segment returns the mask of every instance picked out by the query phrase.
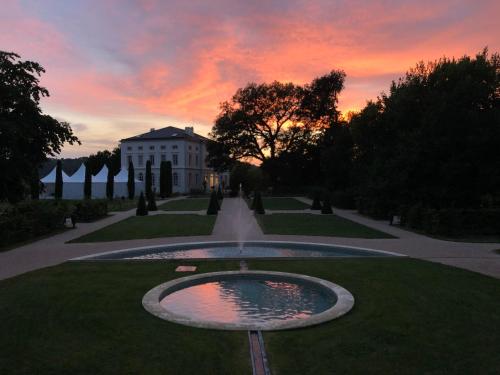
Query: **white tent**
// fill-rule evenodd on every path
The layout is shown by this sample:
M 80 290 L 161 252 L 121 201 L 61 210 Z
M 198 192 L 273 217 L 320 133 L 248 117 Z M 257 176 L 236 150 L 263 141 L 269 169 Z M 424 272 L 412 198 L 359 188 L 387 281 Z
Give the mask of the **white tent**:
M 44 185 L 44 189 L 40 197 L 43 198 L 50 198 L 54 196 L 56 173 L 57 166 L 53 166 L 55 167 L 44 177 L 40 180 L 43 184 Z M 64 184 L 69 178 L 69 177 L 62 169 L 63 189 L 63 195 L 64 193 Z
M 65 181 L 64 180 L 63 193 L 63 199 L 83 199 L 84 195 L 84 190 L 85 172 L 86 168 L 83 162 L 78 170 Z
M 106 185 L 107 181 L 108 169 L 106 165 L 104 165 L 100 171 L 95 175 L 92 178 L 92 197 L 95 198 L 106 198 Z
M 119 198 L 124 197 L 128 197 L 128 169 L 122 168 L 118 174 L 114 178 L 114 196 Z M 140 192 L 144 190 L 144 183 L 136 178 L 135 181 L 135 194 L 136 196 L 140 194 Z

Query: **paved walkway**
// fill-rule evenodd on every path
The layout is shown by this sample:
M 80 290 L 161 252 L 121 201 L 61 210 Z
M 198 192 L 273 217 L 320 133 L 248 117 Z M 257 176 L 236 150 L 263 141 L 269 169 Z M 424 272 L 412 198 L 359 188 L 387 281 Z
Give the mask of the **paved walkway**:
M 335 214 L 399 237 L 395 239 L 369 239 L 311 236 L 264 235 L 244 201 L 238 198 L 225 198 L 211 236 L 172 237 L 95 243 L 65 243 L 68 241 L 86 234 L 135 214 L 135 209 L 117 213 L 110 217 L 93 223 L 78 224 L 78 228 L 5 252 L 0 253 L 0 279 L 4 279 L 36 269 L 59 264 L 71 258 L 102 252 L 144 246 L 185 242 L 236 240 L 236 241 L 255 240 L 269 240 L 307 242 L 346 245 L 392 251 L 418 258 L 463 268 L 500 278 L 500 255 L 495 254 L 492 250 L 500 248 L 500 243 L 473 243 L 442 241 L 390 226 L 387 222 L 374 220 L 360 215 L 354 211 L 335 209 Z M 304 202 L 311 203 L 307 198 L 301 198 Z

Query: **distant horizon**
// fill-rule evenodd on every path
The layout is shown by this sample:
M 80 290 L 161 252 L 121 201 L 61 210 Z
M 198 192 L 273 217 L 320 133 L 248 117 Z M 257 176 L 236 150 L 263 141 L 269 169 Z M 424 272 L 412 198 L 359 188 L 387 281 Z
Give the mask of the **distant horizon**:
M 22 0 L 5 0 L 0 15 L 0 50 L 18 53 L 22 60 L 38 61 L 46 70 L 40 81 L 52 95 L 41 100 L 42 109 L 47 114 L 70 123 L 83 146 L 65 146 L 60 156 L 66 158 L 87 156 L 98 151 L 116 147 L 120 139 L 146 132 L 151 128 L 193 126 L 200 135 L 207 135 L 219 110 L 219 103 L 230 99 L 236 90 L 249 82 L 268 83 L 275 80 L 303 84 L 334 69 L 343 69 L 347 75 L 345 86 L 339 97 L 339 110 L 344 113 L 361 109 L 365 103 L 388 91 L 391 81 L 396 80 L 420 61 L 433 61 L 442 57 L 459 58 L 465 55 L 474 56 L 487 46 L 491 54 L 500 50 L 500 24 L 496 18 L 500 11 L 500 3 L 492 0 L 480 1 L 387 1 L 372 3 L 335 1 L 277 1 L 250 3 L 245 1 L 218 0 L 214 3 L 146 0 L 117 4 L 111 1 L 75 1 L 69 2 Z

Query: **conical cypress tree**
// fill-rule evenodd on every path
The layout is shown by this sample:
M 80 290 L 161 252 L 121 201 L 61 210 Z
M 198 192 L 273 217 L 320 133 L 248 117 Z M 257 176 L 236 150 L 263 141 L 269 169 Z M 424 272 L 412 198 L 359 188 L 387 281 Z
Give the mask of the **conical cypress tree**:
M 160 165 L 160 196 L 163 198 L 169 197 L 172 193 L 172 171 L 171 162 L 169 161 L 162 161 Z
M 58 160 L 56 164 L 56 170 L 54 194 L 55 199 L 61 199 L 63 194 L 63 189 L 62 168 L 62 164 L 60 160 Z
M 155 199 L 155 192 L 154 190 L 151 194 L 150 198 L 148 199 L 148 203 L 147 207 L 148 211 L 157 211 L 157 207 Z
M 129 162 L 128 173 L 127 190 L 128 188 L 128 196 L 130 200 L 134 199 L 135 195 L 135 174 L 134 167 L 132 162 Z
M 220 201 L 222 201 L 224 197 L 223 198 L 222 188 L 221 190 L 221 185 L 219 184 L 217 191 L 217 199 Z
M 322 214 L 333 214 L 332 207 L 331 209 L 330 197 L 328 193 L 325 193 L 325 194 L 321 211 Z
M 320 193 L 319 191 L 315 191 L 314 194 L 313 202 L 311 206 L 311 210 L 321 210 L 322 208 L 320 200 Z
M 263 205 L 261 194 L 260 192 L 256 192 L 255 195 L 256 195 L 255 197 L 254 212 L 258 214 L 265 214 L 265 211 Z
M 149 159 L 146 163 L 145 183 L 145 194 L 147 199 L 149 200 L 151 195 L 152 195 L 152 177 L 151 166 L 151 162 Z
M 92 175 L 89 167 L 86 165 L 85 173 L 84 188 L 84 198 L 87 199 L 91 199 L 92 191 Z
M 144 216 L 148 215 L 148 211 L 147 209 L 145 200 L 143 192 L 141 192 L 138 202 L 138 204 L 136 212 L 136 216 Z
M 112 200 L 114 195 L 114 175 L 111 166 L 109 166 L 108 169 L 107 181 L 106 186 L 106 195 L 109 200 Z
M 207 215 L 217 215 L 218 212 L 220 208 L 219 207 L 217 196 L 215 191 L 212 191 L 210 198 L 208 210 L 207 208 Z

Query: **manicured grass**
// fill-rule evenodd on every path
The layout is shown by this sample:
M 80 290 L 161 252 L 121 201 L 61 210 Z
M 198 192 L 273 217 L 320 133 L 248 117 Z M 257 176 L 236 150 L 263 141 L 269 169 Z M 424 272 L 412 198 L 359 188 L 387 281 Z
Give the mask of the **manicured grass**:
M 348 289 L 356 299 L 354 309 L 345 316 L 319 326 L 287 331 L 265 332 L 264 339 L 272 374 L 500 374 L 500 357 L 497 350 L 500 345 L 500 280 L 463 270 L 407 258 L 365 258 L 353 259 L 283 261 L 255 260 L 249 262 L 250 269 L 260 269 L 307 274 L 332 281 Z M 247 333 L 190 328 L 161 320 L 147 313 L 141 306 L 142 297 L 150 288 L 173 278 L 186 276 L 172 272 L 178 264 L 199 266 L 198 273 L 238 269 L 238 263 L 227 261 L 189 262 L 185 261 L 123 262 L 87 262 L 69 263 L 33 272 L 0 282 L 0 320 L 3 324 L 0 339 L 0 374 L 48 374 L 59 373 L 82 374 L 135 373 L 149 374 L 251 374 Z
M 56 267 L 38 271 L 0 282 L 0 318 L 2 329 L 0 337 L 0 374 L 71 374 L 75 375 L 122 374 L 251 374 L 247 333 L 198 329 L 170 323 L 155 317 L 145 311 L 141 304 L 142 297 L 149 289 L 173 278 L 184 276 L 173 271 L 177 263 L 100 263 L 91 262 L 87 263 L 69 263 Z M 207 263 L 198 264 L 200 272 L 238 269 L 238 263 Z
M 132 200 L 128 199 L 114 199 L 110 201 L 108 200 L 107 205 L 108 203 L 108 210 L 109 212 L 130 210 L 137 207 L 138 199 L 136 198 Z
M 271 215 L 256 215 L 257 220 L 262 229 L 265 234 L 303 235 L 331 236 L 344 237 L 367 238 L 396 238 L 390 235 L 335 215 L 297 214 L 273 214 Z
M 73 240 L 70 242 L 93 242 L 112 241 L 161 237 L 182 236 L 207 235 L 211 234 L 215 222 L 216 216 L 184 215 L 174 214 L 176 215 L 161 214 L 142 217 L 134 216 L 103 228 Z
M 310 205 L 307 204 L 294 198 L 288 197 L 262 197 L 263 205 L 265 210 L 301 210 L 310 208 Z M 251 207 L 252 199 L 246 199 L 247 204 L 249 208 Z
M 412 259 L 347 259 L 342 260 L 302 261 L 253 261 L 249 263 L 250 269 L 274 270 L 307 274 L 335 282 L 349 290 L 356 299 L 354 309 L 347 315 L 335 321 L 315 327 L 288 331 L 263 333 L 272 374 L 500 374 L 500 357 L 497 352 L 500 345 L 500 280 L 463 270 Z
M 185 199 L 175 200 L 167 202 L 159 206 L 158 209 L 162 210 L 171 211 L 193 211 L 208 210 L 209 200 L 208 198 L 187 198 Z

